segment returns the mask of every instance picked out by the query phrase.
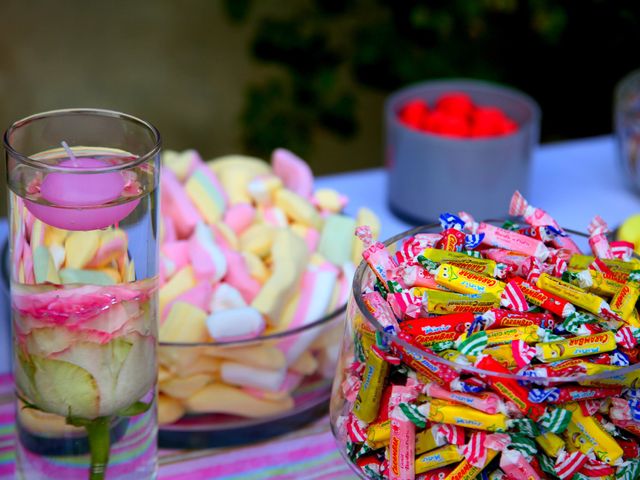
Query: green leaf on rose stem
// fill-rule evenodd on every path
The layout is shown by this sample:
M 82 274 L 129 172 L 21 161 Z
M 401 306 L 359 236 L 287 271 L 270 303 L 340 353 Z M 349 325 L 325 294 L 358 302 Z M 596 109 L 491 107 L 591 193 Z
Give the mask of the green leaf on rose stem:
M 65 418 L 66 423 L 69 425 L 77 427 L 86 427 L 94 421 L 95 420 L 84 419 L 86 418 L 75 417 L 70 415 Z
M 146 403 L 141 401 L 137 401 L 132 404 L 128 407 L 116 413 L 116 415 L 126 417 L 130 417 L 139 415 L 148 411 L 151 406 L 152 402 Z
M 24 404 L 22 407 L 24 409 L 32 409 L 42 411 L 38 406 L 30 402 L 20 395 L 16 393 L 16 397 Z

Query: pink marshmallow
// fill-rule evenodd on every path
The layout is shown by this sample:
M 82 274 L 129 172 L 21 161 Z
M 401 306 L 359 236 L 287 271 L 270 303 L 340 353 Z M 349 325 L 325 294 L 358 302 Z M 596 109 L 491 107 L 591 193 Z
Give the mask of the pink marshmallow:
M 255 217 L 255 209 L 251 204 L 245 203 L 237 203 L 237 204 L 230 206 L 225 213 L 223 221 L 238 235 L 252 224 Z
M 223 280 L 238 290 L 247 304 L 250 304 L 257 295 L 261 288 L 260 283 L 251 276 L 244 259 L 241 254 L 226 247 L 223 251 L 227 262 L 227 273 Z
M 274 172 L 277 176 L 281 178 L 286 187 L 304 198 L 310 199 L 313 191 L 313 175 L 310 168 L 306 162 L 288 150 L 282 148 L 277 148 L 272 154 L 271 161 Z
M 306 243 L 310 253 L 316 252 L 320 238 L 320 232 L 313 228 L 308 228 L 305 234 L 304 239 Z
M 213 292 L 213 288 L 210 282 L 205 280 L 198 283 L 195 286 L 178 296 L 166 305 L 161 314 L 161 323 L 164 322 L 174 303 L 180 301 L 186 302 L 203 310 L 208 312 Z
M 178 270 L 189 264 L 190 259 L 190 255 L 189 251 L 190 247 L 190 242 L 185 240 L 178 240 L 180 241 L 167 242 L 161 246 L 161 255 L 174 262 L 175 270 Z
M 175 227 L 179 237 L 184 238 L 188 237 L 191 233 L 200 219 L 199 213 L 187 195 L 183 187 L 178 180 L 173 172 L 168 169 L 164 169 L 161 178 L 161 187 L 162 207 L 173 219 L 175 223 Z
M 163 231 L 164 235 L 162 241 L 163 243 L 170 242 L 177 240 L 177 233 L 175 227 L 175 223 L 172 217 L 168 215 L 163 215 L 162 217 L 163 227 Z

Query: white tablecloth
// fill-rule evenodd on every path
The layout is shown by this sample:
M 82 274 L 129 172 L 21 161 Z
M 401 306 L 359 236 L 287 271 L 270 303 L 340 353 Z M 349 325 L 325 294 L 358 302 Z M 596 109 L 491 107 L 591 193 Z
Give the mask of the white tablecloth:
M 564 227 L 584 231 L 594 214 L 600 214 L 613 228 L 631 214 L 640 213 L 640 199 L 627 185 L 617 158 L 614 140 L 609 136 L 604 136 L 544 145 L 534 153 L 528 199 L 531 205 L 545 209 Z M 407 229 L 411 226 L 393 216 L 386 203 L 386 176 L 383 169 L 378 168 L 322 177 L 317 179 L 316 186 L 333 188 L 347 195 L 350 200 L 346 213 L 355 214 L 360 207 L 366 206 L 374 211 L 380 218 L 382 226 L 381 237 L 386 238 Z M 0 372 L 10 371 L 10 333 L 6 298 L 2 297 L 0 303 Z M 7 234 L 7 223 L 3 220 L 0 224 L 0 243 L 4 242 Z M 509 206 L 505 205 L 505 216 Z

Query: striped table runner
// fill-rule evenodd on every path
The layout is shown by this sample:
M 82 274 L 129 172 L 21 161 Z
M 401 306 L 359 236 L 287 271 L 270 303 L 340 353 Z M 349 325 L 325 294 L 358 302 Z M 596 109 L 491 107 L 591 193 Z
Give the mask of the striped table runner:
M 196 450 L 160 450 L 160 461 L 159 478 L 169 480 L 207 480 L 211 479 L 234 480 L 290 479 L 294 480 L 332 480 L 353 479 L 354 477 L 338 452 L 329 428 L 328 416 L 317 422 L 293 433 L 264 442 L 243 447 Z M 0 375 L 0 479 L 13 479 L 15 470 L 14 459 L 14 421 L 13 384 L 11 375 Z

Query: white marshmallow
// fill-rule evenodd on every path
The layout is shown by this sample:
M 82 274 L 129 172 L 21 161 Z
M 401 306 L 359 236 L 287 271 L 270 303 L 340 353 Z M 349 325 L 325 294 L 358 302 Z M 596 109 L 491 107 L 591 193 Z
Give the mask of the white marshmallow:
M 231 340 L 258 336 L 265 329 L 265 322 L 263 316 L 255 309 L 251 307 L 243 307 L 239 308 L 227 309 L 220 311 L 214 311 L 206 320 L 207 327 L 212 338 L 218 341 L 225 340 Z

